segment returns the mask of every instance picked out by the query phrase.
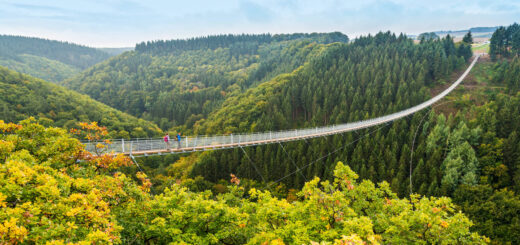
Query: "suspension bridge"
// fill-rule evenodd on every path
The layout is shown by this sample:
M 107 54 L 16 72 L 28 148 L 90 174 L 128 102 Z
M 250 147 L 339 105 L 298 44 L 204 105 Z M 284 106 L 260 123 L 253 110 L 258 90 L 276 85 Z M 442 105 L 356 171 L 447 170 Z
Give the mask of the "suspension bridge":
M 465 71 L 452 85 L 442 92 L 434 97 L 420 104 L 398 112 L 383 116 L 371 119 L 343 124 L 320 127 L 289 130 L 272 132 L 237 134 L 210 136 L 188 136 L 181 139 L 180 143 L 172 139 L 169 150 L 162 138 L 150 139 L 135 139 L 129 140 L 119 139 L 111 140 L 112 144 L 107 144 L 104 150 L 108 152 L 121 153 L 131 156 L 144 156 L 177 153 L 182 153 L 223 149 L 269 144 L 300 140 L 321 137 L 363 129 L 387 123 L 405 117 L 422 110 L 432 105 L 440 100 L 456 88 L 464 79 L 476 63 L 480 55 L 476 55 L 470 65 Z M 87 150 L 94 153 L 97 144 L 104 144 L 101 142 L 84 142 Z

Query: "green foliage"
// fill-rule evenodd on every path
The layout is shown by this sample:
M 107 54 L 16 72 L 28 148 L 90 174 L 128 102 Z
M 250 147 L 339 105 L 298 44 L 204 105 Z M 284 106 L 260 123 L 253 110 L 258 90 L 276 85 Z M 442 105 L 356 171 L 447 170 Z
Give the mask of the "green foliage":
M 472 35 L 470 30 L 463 38 L 462 41 L 463 42 L 467 44 L 472 44 L 473 42 L 473 40 Z
M 218 195 L 212 200 L 209 192 L 194 193 L 175 185 L 154 199 L 150 204 L 150 218 L 144 222 L 150 224 L 144 232 L 145 240 L 155 243 L 186 243 L 209 244 L 223 243 L 232 244 L 259 244 L 276 241 L 280 244 L 308 244 L 314 241 L 337 241 L 342 239 L 349 240 L 354 236 L 365 242 L 376 244 L 383 242 L 400 243 L 441 243 L 449 244 L 456 241 L 463 243 L 483 243 L 487 240 L 469 231 L 470 221 L 460 213 L 456 213 L 453 206 L 448 198 L 422 198 L 415 195 L 411 200 L 399 199 L 390 191 L 387 183 L 382 183 L 378 188 L 370 181 L 356 182 L 357 175 L 347 166 L 340 163 L 336 165 L 334 182 L 321 181 L 317 178 L 306 183 L 299 194 L 300 200 L 291 203 L 272 197 L 270 193 L 251 189 L 246 198 L 242 187 L 232 186 L 229 193 Z
M 432 32 L 426 32 L 418 35 L 417 39 L 421 41 L 422 42 L 432 40 L 438 39 L 440 38 L 436 33 Z
M 347 166 L 339 162 L 334 169 L 334 182 L 322 181 L 317 178 L 307 183 L 298 195 L 300 199 L 291 203 L 284 199 L 273 197 L 270 192 L 252 189 L 246 194 L 238 179 L 234 177 L 232 186 L 228 186 L 229 192 L 212 196 L 210 192 L 192 192 L 174 183 L 160 195 L 152 196 L 148 193 L 150 184 L 145 175 L 139 172 L 136 177 L 141 184 L 120 172 L 110 173 L 97 171 L 96 159 L 105 159 L 108 163 L 120 161 L 124 156 L 111 157 L 107 155 L 93 158 L 86 156 L 82 145 L 62 129 L 44 127 L 26 119 L 19 125 L 0 122 L 0 160 L 0 224 L 0 242 L 14 244 L 20 243 L 143 244 L 187 243 L 194 244 L 260 244 L 273 242 L 295 244 L 317 242 L 337 242 L 354 240 L 376 244 L 389 242 L 394 243 L 437 243 L 484 244 L 488 239 L 468 230 L 473 225 L 462 213 L 456 212 L 449 198 L 429 198 L 414 196 L 410 199 L 399 199 L 384 182 L 377 187 L 371 181 L 356 182 L 357 175 Z
M 77 123 L 81 121 L 95 121 L 102 125 L 107 127 L 113 138 L 128 137 L 128 131 L 131 135 L 146 136 L 155 136 L 160 134 L 161 130 L 154 124 L 134 117 L 111 108 L 88 97 L 48 82 L 25 75 L 0 67 L 0 118 L 5 121 L 10 122 L 16 122 L 31 116 L 35 117 L 44 124 L 57 126 L 69 129 L 77 126 Z
M 446 39 L 415 45 L 408 39 L 403 36 L 397 37 L 390 33 L 380 33 L 373 37 L 362 37 L 355 40 L 353 44 L 332 44 L 302 67 L 289 74 L 280 75 L 269 82 L 250 89 L 243 93 L 227 98 L 221 108 L 210 114 L 206 120 L 202 120 L 194 126 L 197 134 L 207 134 L 274 130 L 323 125 L 360 120 L 391 113 L 419 103 L 429 96 L 424 88 L 439 79 L 444 77 L 453 69 L 461 67 L 461 63 L 456 56 L 456 50 L 451 39 Z M 426 62 L 429 57 L 434 57 L 436 62 Z
M 517 235 L 520 231 L 520 215 L 517 210 L 520 210 L 520 197 L 512 191 L 506 189 L 496 190 L 487 185 L 469 186 L 462 185 L 454 194 L 454 201 L 459 204 L 464 212 L 470 216 L 475 225 L 475 229 L 481 233 L 493 238 L 493 242 L 497 244 L 518 244 L 520 240 Z
M 510 93 L 514 94 L 520 91 L 520 58 L 515 58 L 510 61 L 503 61 L 496 64 L 494 69 L 496 73 L 492 81 L 496 84 L 502 84 L 506 85 Z
M 106 53 L 96 49 L 70 43 L 44 39 L 19 36 L 0 35 L 0 56 L 15 59 L 19 55 L 25 54 L 43 57 L 63 63 L 81 69 L 85 69 L 110 57 L 110 55 Z
M 135 50 L 138 52 L 143 52 L 152 53 L 158 55 L 163 55 L 169 53 L 175 53 L 192 50 L 214 50 L 220 48 L 229 48 L 234 55 L 255 54 L 258 52 L 258 45 L 267 44 L 275 42 L 308 39 L 321 43 L 344 42 L 348 42 L 348 37 L 340 32 L 334 32 L 332 33 L 310 33 L 278 34 L 274 35 L 268 34 L 263 34 L 253 35 L 249 34 L 233 35 L 218 35 L 186 39 L 170 40 L 166 41 L 162 40 L 143 42 L 136 45 Z
M 397 121 L 366 136 L 369 130 L 304 141 L 254 147 L 199 154 L 148 158 L 139 161 L 152 178 L 154 197 L 141 193 L 123 209 L 114 206 L 104 216 L 116 221 L 113 235 L 123 243 L 225 243 L 236 244 L 336 242 L 400 243 L 475 243 L 484 242 L 473 231 L 489 236 L 497 243 L 517 243 L 518 223 L 517 215 L 520 185 L 520 97 L 518 93 L 518 58 L 494 65 L 479 85 L 507 86 L 508 95 L 496 92 L 483 94 L 483 102 L 468 96 L 448 107 L 459 113 L 419 113 L 408 119 Z M 418 45 L 402 35 L 398 37 L 390 33 L 379 33 L 374 36 L 361 37 L 348 44 L 315 40 L 267 40 L 266 36 L 227 36 L 141 44 L 141 50 L 125 53 L 89 70 L 76 79 L 67 81 L 67 85 L 132 114 L 157 122 L 161 127 L 203 134 L 246 132 L 308 127 L 361 120 L 394 112 L 420 103 L 430 97 L 430 88 L 441 85 L 472 56 L 469 44 L 454 44 L 452 38 L 424 40 Z M 75 114 L 83 105 L 67 109 L 42 112 L 38 120 L 43 124 L 69 127 L 82 118 L 94 121 L 91 114 Z M 0 118 L 14 117 L 16 110 L 46 105 L 43 101 L 27 107 L 18 90 L 18 86 L 7 83 L 0 91 L 11 102 L 0 104 Z M 99 120 L 120 135 L 137 136 L 148 134 L 145 126 L 117 127 Z M 16 220 L 4 218 L 2 225 L 16 231 L 13 240 L 31 231 L 19 229 L 21 216 L 15 216 Z M 5 140 L 0 147 L 0 159 L 8 159 L 18 144 Z M 225 184 L 231 172 L 242 178 L 238 187 Z M 61 168 L 75 164 L 53 159 L 51 168 Z M 95 230 L 83 227 L 84 233 L 74 235 L 73 241 L 79 241 Z M 151 188 L 143 174 L 135 176 L 144 184 L 137 189 L 142 191 Z M 459 210 L 463 210 L 476 225 L 470 228 L 471 223 Z M 258 191 L 270 183 L 271 191 Z M 49 146 L 41 152 L 59 151 Z M 110 159 L 101 159 L 104 165 L 110 166 Z M 6 73 L 5 77 L 20 77 L 14 73 Z M 30 151 L 41 160 L 46 156 Z M 60 122 L 55 117 L 73 118 Z M 257 183 L 263 176 L 269 183 Z M 410 196 L 410 192 L 430 197 Z M 349 161 L 348 167 L 336 162 Z M 452 196 L 455 204 L 447 198 L 439 196 Z M 16 119 L 32 114 L 25 112 Z M 136 171 L 132 166 L 124 172 Z
M 81 71 L 79 69 L 73 66 L 62 63 L 58 61 L 53 60 L 42 57 L 27 54 L 23 54 L 18 56 L 20 60 L 0 58 L 0 65 L 19 72 L 43 79 L 47 81 L 56 82 L 61 81 L 74 75 L 79 73 Z
M 490 55 L 493 60 L 495 60 L 499 57 L 517 57 L 520 53 L 520 24 L 515 23 L 507 27 L 499 27 L 493 34 L 490 40 Z
M 276 130 L 327 125 L 362 120 L 391 113 L 420 103 L 430 96 L 427 86 L 435 85 L 451 71 L 462 66 L 464 59 L 456 56 L 456 49 L 451 39 L 432 41 L 417 45 L 402 35 L 398 37 L 390 33 L 380 33 L 374 36 L 364 37 L 355 40 L 353 44 L 332 44 L 305 65 L 289 74 L 281 75 L 270 81 L 226 99 L 221 108 L 211 113 L 207 119 L 200 120 L 195 126 L 195 132 L 199 134 L 211 134 Z M 391 183 L 402 183 L 398 186 L 392 185 L 393 190 L 402 195 L 406 192 L 406 181 L 410 150 L 405 144 L 410 144 L 411 131 L 407 121 L 400 121 L 393 124 L 391 130 L 384 129 L 369 138 L 362 139 L 356 144 L 350 144 L 367 131 L 284 144 L 285 150 L 277 145 L 270 145 L 244 149 L 259 169 L 260 175 L 256 172 L 243 152 L 239 150 L 233 150 L 213 152 L 199 159 L 198 163 L 193 166 L 192 177 L 200 175 L 212 182 L 225 178 L 231 173 L 247 178 L 261 180 L 261 174 L 268 181 L 274 181 L 284 177 L 283 182 L 289 188 L 300 188 L 305 180 L 317 176 L 330 180 L 332 168 L 337 160 L 348 159 L 358 173 L 364 178 L 369 178 L 376 182 L 385 180 Z M 317 162 L 311 162 L 339 148 L 343 148 L 332 158 L 325 158 Z M 440 63 L 427 62 L 432 57 Z M 410 140 L 404 143 L 404 138 Z M 297 172 L 288 177 L 284 176 Z
M 143 46 L 137 45 L 135 52 L 128 52 L 95 66 L 74 79 L 63 82 L 66 86 L 86 94 L 108 105 L 138 117 L 156 122 L 164 130 L 177 126 L 182 127 L 182 131 L 190 130 L 195 123 L 220 107 L 225 98 L 242 92 L 242 90 L 269 80 L 278 74 L 289 73 L 306 62 L 309 58 L 317 55 L 326 46 L 316 43 L 321 36 L 303 38 L 275 41 L 266 43 L 255 41 L 262 36 L 236 36 L 230 35 L 187 40 L 160 41 Z M 240 50 L 236 50 L 238 44 L 230 39 L 240 39 Z M 241 52 L 242 44 L 253 51 Z
M 109 54 L 95 49 L 70 43 L 43 39 L 18 36 L 0 35 L 0 65 L 16 71 L 24 73 L 56 83 L 77 74 L 82 70 L 109 58 Z

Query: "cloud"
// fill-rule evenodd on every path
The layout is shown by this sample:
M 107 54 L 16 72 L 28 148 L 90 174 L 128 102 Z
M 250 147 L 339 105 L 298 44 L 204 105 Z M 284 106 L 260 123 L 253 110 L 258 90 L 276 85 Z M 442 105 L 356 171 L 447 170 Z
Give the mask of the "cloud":
M 102 46 L 132 46 L 137 42 L 156 39 L 170 39 L 224 33 L 265 33 L 314 32 L 341 31 L 351 36 L 389 30 L 396 32 L 417 33 L 428 31 L 455 29 L 464 29 L 476 26 L 508 25 L 517 20 L 520 15 L 520 1 L 502 0 L 489 1 L 485 0 L 438 0 L 434 2 L 417 0 L 366 0 L 362 1 L 346 0 L 223 0 L 219 1 L 207 0 L 178 1 L 158 0 L 144 2 L 136 0 L 80 0 L 76 1 L 60 0 L 37 1 L 33 0 L 0 0 L 0 30 L 8 34 L 35 36 L 71 41 L 89 45 Z
M 249 1 L 244 1 L 240 3 L 239 8 L 241 14 L 242 12 L 248 21 L 252 22 L 269 22 L 272 20 L 273 16 L 272 12 L 267 8 L 259 4 Z

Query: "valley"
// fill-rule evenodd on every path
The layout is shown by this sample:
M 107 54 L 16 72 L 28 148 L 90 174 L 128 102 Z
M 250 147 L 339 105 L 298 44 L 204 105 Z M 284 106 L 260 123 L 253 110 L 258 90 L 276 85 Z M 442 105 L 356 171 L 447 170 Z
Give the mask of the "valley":
M 489 29 L 481 27 L 455 32 L 425 32 L 416 39 L 389 31 L 351 37 L 339 32 L 275 34 L 219 34 L 180 39 L 143 41 L 130 48 L 92 48 L 67 42 L 10 35 L 0 35 L 0 210 L 0 244 L 417 244 L 519 244 L 520 221 L 520 27 L 516 24 Z M 489 37 L 489 43 L 476 40 Z

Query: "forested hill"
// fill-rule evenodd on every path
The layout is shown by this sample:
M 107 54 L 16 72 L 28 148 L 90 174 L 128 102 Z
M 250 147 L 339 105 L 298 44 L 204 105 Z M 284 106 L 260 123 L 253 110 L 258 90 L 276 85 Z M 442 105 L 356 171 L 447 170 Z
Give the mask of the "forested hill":
M 111 55 L 97 49 L 66 42 L 29 37 L 5 35 L 0 35 L 0 64 L 14 70 L 28 74 L 53 82 L 57 82 L 70 77 L 76 74 L 80 71 L 109 58 Z
M 221 103 L 229 96 L 241 93 L 247 88 L 256 86 L 271 79 L 280 74 L 289 73 L 301 66 L 312 57 L 317 56 L 328 47 L 325 43 L 336 41 L 348 41 L 347 37 L 338 33 L 324 34 L 258 35 L 227 35 L 186 40 L 160 41 L 137 45 L 136 51 L 128 52 L 97 65 L 71 80 L 64 81 L 64 85 L 75 90 L 89 95 L 93 98 L 115 108 L 131 114 L 157 123 L 163 129 L 186 125 L 190 128 L 194 123 L 220 107 Z
M 143 42 L 136 45 L 135 50 L 139 52 L 148 52 L 158 55 L 175 52 L 179 52 L 191 50 L 204 49 L 230 48 L 232 53 L 243 54 L 249 53 L 252 54 L 257 53 L 258 47 L 260 45 L 275 42 L 306 39 L 325 44 L 335 42 L 348 42 L 348 37 L 340 32 L 334 32 L 332 33 L 305 33 L 283 34 L 277 34 L 273 35 L 269 34 L 248 34 L 234 35 L 230 34 L 226 35 L 218 35 L 185 39 L 173 40 L 163 40 Z
M 158 136 L 162 131 L 154 124 L 134 117 L 109 107 L 90 98 L 89 97 L 48 82 L 10 70 L 0 66 L 0 120 L 7 122 L 17 122 L 32 116 L 36 118 L 41 124 L 63 127 L 69 129 L 77 126 L 77 122 L 89 122 L 96 121 L 101 125 L 106 127 L 111 134 L 110 137 L 120 138 Z
M 468 45 L 455 45 L 450 37 L 439 40 L 433 40 L 416 45 L 403 35 L 397 37 L 390 33 L 380 33 L 375 36 L 357 38 L 352 44 L 343 44 L 331 45 L 299 69 L 235 96 L 229 96 L 220 109 L 210 114 L 207 120 L 202 120 L 196 125 L 195 132 L 201 134 L 230 133 L 235 132 L 276 130 L 344 123 L 371 118 L 395 112 L 423 102 L 430 95 L 426 87 L 441 83 L 454 70 L 462 67 L 472 54 Z

